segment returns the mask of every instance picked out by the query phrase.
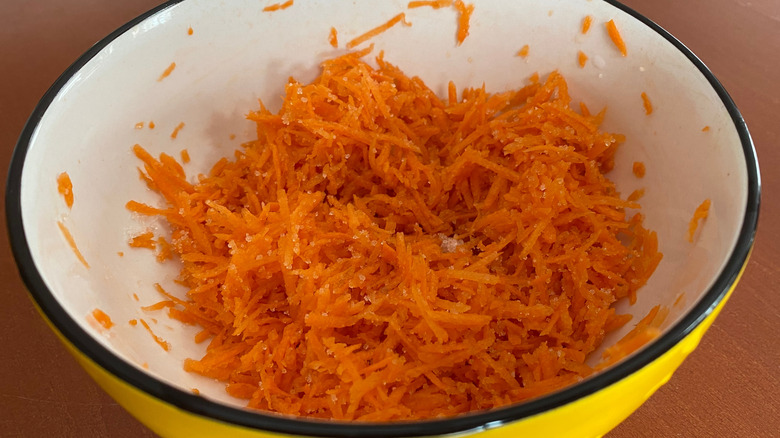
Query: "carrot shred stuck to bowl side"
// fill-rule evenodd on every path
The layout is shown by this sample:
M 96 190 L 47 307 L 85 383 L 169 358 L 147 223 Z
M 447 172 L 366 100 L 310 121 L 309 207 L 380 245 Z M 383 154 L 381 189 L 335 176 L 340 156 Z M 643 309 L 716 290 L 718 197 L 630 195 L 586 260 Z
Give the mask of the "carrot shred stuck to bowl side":
M 699 225 L 699 221 L 707 218 L 709 214 L 709 210 L 711 205 L 710 199 L 705 199 L 696 209 L 689 223 L 689 228 L 687 237 L 689 242 L 692 243 L 694 242 L 694 237 L 697 229 Z
M 618 49 L 623 57 L 627 56 L 627 48 L 625 43 L 614 21 L 615 20 L 609 20 L 606 24 L 606 28 L 608 32 L 610 38 L 614 44 Z
M 632 300 L 660 261 L 656 235 L 642 227 L 642 216 L 625 212 L 640 205 L 622 199 L 606 175 L 622 136 L 598 131 L 603 114 L 584 116 L 573 110 L 565 79 L 557 72 L 515 91 L 492 94 L 481 88 L 463 90 L 459 99 L 453 83 L 447 100 L 442 100 L 418 78 L 410 78 L 379 56 L 376 69 L 361 61 L 364 51 L 324 62 L 321 75 L 309 85 L 290 80 L 281 110 L 276 115 L 263 107 L 247 116 L 257 124 L 258 139 L 245 144 L 232 159 L 223 158 L 193 185 L 166 154 L 157 159 L 136 145 L 147 182 L 166 199 L 164 209 L 129 201 L 128 208 L 140 214 L 164 216 L 172 227 L 171 246 L 184 265 L 178 281 L 189 289 L 184 301 L 158 287 L 160 293 L 177 304 L 167 309 L 171 317 L 204 328 L 197 340 L 211 339 L 204 357 L 185 361 L 185 369 L 226 382 L 227 393 L 247 399 L 249 407 L 308 417 L 369 421 L 434 418 L 505 405 L 549 393 L 593 373 L 585 361 L 607 333 L 628 322 L 629 316 L 616 314 L 613 304 L 622 297 Z
M 74 200 L 73 187 L 71 180 L 67 172 L 63 172 L 57 176 L 57 186 L 59 194 L 62 195 L 65 202 L 68 208 L 72 208 Z

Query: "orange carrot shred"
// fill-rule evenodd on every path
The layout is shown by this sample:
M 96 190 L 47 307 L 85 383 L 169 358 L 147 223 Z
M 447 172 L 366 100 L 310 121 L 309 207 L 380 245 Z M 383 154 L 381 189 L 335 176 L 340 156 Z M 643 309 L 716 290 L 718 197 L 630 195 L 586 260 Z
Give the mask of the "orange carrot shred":
M 578 53 L 578 63 L 580 67 L 580 68 L 584 68 L 588 59 L 587 55 L 584 52 L 580 51 Z
M 288 0 L 283 3 L 278 3 L 272 4 L 263 8 L 264 13 L 265 12 L 269 12 L 286 9 L 287 8 L 293 5 L 294 1 L 295 0 Z
M 139 122 L 134 125 L 135 130 L 136 129 L 142 129 L 144 126 L 144 122 Z
M 416 1 L 410 1 L 407 6 L 408 10 L 409 9 L 428 6 L 434 9 L 438 9 L 451 6 L 454 0 L 418 0 Z
M 704 220 L 708 217 L 711 204 L 710 199 L 705 199 L 696 209 L 689 223 L 688 236 L 688 241 L 692 244 L 694 240 L 694 236 L 699 225 L 699 220 Z
M 154 129 L 155 127 L 155 123 L 152 121 L 150 121 L 148 127 L 149 125 L 149 129 Z
M 200 393 L 199 389 L 195 388 L 191 388 L 191 392 L 196 395 L 200 395 Z
M 119 257 L 123 257 L 124 256 L 124 252 L 120 251 L 118 251 L 117 254 Z
M 181 156 L 182 163 L 186 163 L 185 164 L 190 162 L 190 157 L 189 153 L 187 149 L 182 149 L 180 154 Z
M 710 130 L 710 127 L 708 126 L 704 126 L 706 127 L 702 128 L 702 132 L 706 132 Z
M 646 114 L 646 115 L 650 115 L 653 111 L 653 107 L 651 102 L 649 98 L 645 92 L 641 92 L 641 96 Z
M 193 35 L 194 32 L 192 27 L 190 27 L 192 26 L 188 27 L 187 34 L 189 35 Z
M 74 253 L 79 261 L 89 270 L 90 266 L 78 248 L 72 235 L 66 226 L 61 221 L 57 221 L 58 227 Z
M 623 57 L 627 56 L 627 48 L 625 43 L 614 21 L 615 20 L 609 20 L 606 24 L 606 28 L 608 32 L 609 37 L 620 52 Z
M 603 112 L 592 116 L 583 103 L 575 112 L 564 76 L 554 71 L 544 78 L 534 74 L 524 88 L 492 94 L 482 87 L 459 89 L 450 81 L 443 98 L 379 56 L 375 68 L 360 59 L 365 50 L 324 61 L 320 75 L 307 85 L 290 78 L 278 113 L 261 106 L 246 117 L 256 124 L 257 138 L 244 144 L 232 157 L 220 159 L 193 185 L 168 155 L 154 156 L 139 146 L 133 148 L 149 186 L 161 195 L 161 207 L 129 201 L 125 208 L 137 214 L 162 216 L 170 226 L 169 246 L 182 265 L 177 283 L 188 290 L 182 299 L 155 285 L 163 300 L 147 308 L 166 309 L 169 317 L 201 328 L 193 341 L 208 342 L 204 356 L 185 360 L 184 370 L 222 381 L 229 395 L 247 400 L 248 408 L 316 418 L 349 421 L 386 421 L 444 417 L 520 402 L 568 386 L 596 371 L 585 362 L 609 333 L 629 322 L 630 316 L 616 314 L 614 304 L 623 298 L 632 302 L 661 260 L 656 233 L 642 227 L 643 216 L 627 212 L 640 207 L 638 195 L 623 200 L 605 174 L 614 164 L 614 155 L 624 136 L 599 130 Z M 610 361 L 647 337 L 648 332 L 612 351 Z
M 154 234 L 151 232 L 145 232 L 131 238 L 128 242 L 128 246 L 136 248 L 142 248 L 155 249 L 157 245 L 154 239 Z
M 138 320 L 134 319 L 132 319 L 128 321 L 128 323 L 129 325 L 134 327 L 135 326 L 138 324 Z
M 634 190 L 627 198 L 627 201 L 632 202 L 637 201 L 643 197 L 646 190 L 642 189 L 636 189 L 638 190 Z
M 337 48 L 338 46 L 338 42 L 337 31 L 335 27 L 331 27 L 328 39 L 329 43 L 332 47 Z
M 63 197 L 65 201 L 68 208 L 72 208 L 74 200 L 73 188 L 71 180 L 67 172 L 63 172 L 57 177 L 58 191 Z
M 101 310 L 96 308 L 92 311 L 92 315 L 99 324 L 107 330 L 111 328 L 114 324 L 109 316 Z
M 166 78 L 172 73 L 176 66 L 176 62 L 172 62 L 164 71 L 157 80 L 158 82 L 161 81 Z M 154 129 L 153 128 L 150 122 L 150 128 Z
M 185 123 L 184 122 L 180 122 L 175 128 L 172 132 L 170 136 L 172 139 L 176 139 L 178 135 L 179 132 L 185 127 Z
M 529 45 L 525 44 L 517 53 L 517 56 L 524 58 L 525 58 L 528 56 L 529 52 Z
M 646 172 L 646 168 L 644 163 L 639 161 L 633 163 L 632 167 L 632 171 L 634 175 L 638 178 L 642 178 L 645 176 Z
M 400 13 L 389 20 L 385 23 L 380 25 L 349 41 L 346 46 L 349 50 L 386 31 L 401 21 L 405 26 L 411 26 L 411 23 L 408 23 L 405 18 L 405 13 Z
M 170 350 L 170 344 L 155 334 L 152 330 L 149 325 L 143 318 L 139 320 L 142 325 L 152 337 L 157 344 L 166 352 Z
M 454 5 L 459 15 L 458 20 L 457 41 L 457 45 L 460 46 L 469 34 L 471 16 L 474 10 L 474 4 L 467 5 L 461 0 L 455 0 Z
M 134 300 L 137 301 L 139 301 L 139 298 L 136 293 L 132 293 L 134 294 L 132 295 Z
M 587 15 L 589 16 L 584 17 L 583 21 L 582 22 L 581 32 L 584 36 L 585 33 L 586 35 L 589 30 L 592 23 L 592 16 Z

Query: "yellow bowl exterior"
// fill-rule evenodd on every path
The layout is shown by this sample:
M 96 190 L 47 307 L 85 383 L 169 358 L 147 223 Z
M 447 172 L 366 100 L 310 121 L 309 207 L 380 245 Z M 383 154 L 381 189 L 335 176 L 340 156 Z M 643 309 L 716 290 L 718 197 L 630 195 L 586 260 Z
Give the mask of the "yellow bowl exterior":
M 686 337 L 664 354 L 638 371 L 619 381 L 592 394 L 564 406 L 513 422 L 483 429 L 467 435 L 481 438 L 526 437 L 566 438 L 577 437 L 589 438 L 602 436 L 623 421 L 667 381 L 688 355 L 696 348 L 705 332 L 711 325 L 728 299 L 742 274 L 744 267 L 726 295 L 713 312 Z M 243 438 L 281 437 L 286 435 L 255 430 L 222 422 L 185 411 L 139 390 L 108 372 L 78 350 L 50 323 L 51 327 L 90 376 L 113 398 L 130 413 L 153 431 L 163 437 L 186 437 L 190 438 L 224 436 Z

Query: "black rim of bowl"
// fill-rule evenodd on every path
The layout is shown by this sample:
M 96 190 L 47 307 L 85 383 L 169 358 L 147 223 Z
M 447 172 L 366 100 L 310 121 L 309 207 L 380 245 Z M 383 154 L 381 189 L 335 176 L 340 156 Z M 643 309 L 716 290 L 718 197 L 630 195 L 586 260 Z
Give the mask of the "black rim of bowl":
M 112 41 L 145 19 L 184 0 L 171 0 L 145 13 L 116 30 L 89 49 L 59 77 L 42 98 L 25 125 L 15 148 L 9 169 L 6 197 L 7 224 L 11 245 L 21 276 L 38 306 L 61 334 L 80 351 L 108 372 L 145 393 L 188 412 L 243 427 L 289 434 L 326 437 L 352 437 L 427 436 L 473 431 L 495 427 L 560 407 L 603 389 L 634 373 L 667 352 L 701 323 L 723 299 L 736 280 L 752 249 L 760 203 L 760 177 L 755 149 L 745 122 L 730 96 L 708 68 L 688 48 L 666 31 L 644 16 L 614 0 L 605 0 L 611 5 L 629 14 L 653 30 L 684 54 L 707 79 L 729 112 L 740 139 L 747 167 L 748 187 L 746 211 L 736 245 L 723 270 L 696 306 L 666 333 L 642 350 L 606 372 L 555 393 L 522 403 L 492 410 L 437 420 L 370 424 L 309 420 L 249 411 L 220 404 L 177 389 L 146 374 L 120 359 L 102 346 L 72 320 L 47 287 L 36 267 L 27 245 L 21 210 L 21 180 L 26 154 L 32 136 L 45 112 L 61 89 L 75 73 Z

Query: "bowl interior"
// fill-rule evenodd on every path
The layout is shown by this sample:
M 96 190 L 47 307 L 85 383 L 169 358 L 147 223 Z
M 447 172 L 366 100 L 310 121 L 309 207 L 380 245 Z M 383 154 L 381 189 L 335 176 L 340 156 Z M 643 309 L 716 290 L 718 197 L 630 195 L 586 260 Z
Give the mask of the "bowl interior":
M 412 27 L 398 25 L 371 40 L 376 46 L 370 58 L 384 50 L 386 59 L 410 75 L 417 75 L 442 96 L 450 79 L 460 87 L 485 85 L 490 92 L 523 86 L 534 71 L 543 76 L 556 68 L 567 78 L 575 104 L 581 99 L 593 110 L 608 108 L 602 129 L 627 135 L 610 176 L 624 196 L 639 188 L 647 189 L 641 202 L 646 227 L 656 231 L 664 258 L 648 284 L 640 290 L 637 304 L 619 303 L 619 311 L 634 314 L 633 322 L 608 337 L 604 346 L 612 345 L 657 303 L 670 309 L 664 327 L 671 327 L 696 304 L 722 269 L 735 246 L 747 203 L 747 166 L 731 116 L 708 80 L 679 50 L 644 24 L 611 5 L 600 1 L 477 1 L 469 36 L 459 48 L 455 43 L 457 19 L 454 9 L 406 8 L 407 1 L 365 2 L 312 0 L 275 12 L 262 12 L 265 2 L 192 0 L 168 6 L 118 36 L 84 64 L 60 90 L 44 113 L 30 140 L 21 178 L 21 201 L 23 225 L 35 266 L 53 295 L 68 315 L 99 343 L 130 364 L 185 391 L 195 388 L 205 397 L 236 406 L 245 404 L 225 394 L 223 384 L 183 371 L 183 359 L 202 355 L 206 345 L 192 342 L 197 329 L 169 319 L 163 311 L 144 311 L 140 308 L 162 300 L 152 285 L 158 282 L 175 295 L 184 296 L 185 290 L 173 282 L 178 272 L 177 262 L 158 263 L 150 250 L 128 248 L 128 238 L 144 231 L 166 232 L 164 223 L 132 215 L 124 206 L 131 199 L 158 205 L 162 200 L 140 180 L 131 148 L 136 142 L 154 154 L 164 152 L 177 157 L 185 147 L 193 160 L 184 167 L 191 179 L 254 136 L 254 126 L 243 118 L 261 99 L 272 111 L 279 108 L 284 84 L 289 76 L 305 82 L 315 78 L 321 61 L 345 52 L 344 43 L 403 11 Z M 687 241 L 688 222 L 697 206 L 706 199 L 713 201 L 710 214 L 693 244 Z M 622 57 L 609 39 L 603 23 L 614 18 L 628 47 L 628 57 Z M 57 190 L 56 177 L 64 171 L 72 178 L 75 203 L 69 210 Z M 56 223 L 60 220 L 69 230 L 91 268 L 79 263 Z M 171 344 L 170 352 L 163 351 L 140 325 L 132 326 L 127 321 L 144 318 L 156 334 Z M 98 307 L 116 323 L 110 330 L 103 329 L 90 315 Z M 634 161 L 643 161 L 648 172 L 643 179 L 633 176 L 631 169 Z M 584 36 L 579 29 L 586 14 L 594 17 L 592 29 Z M 338 29 L 339 49 L 328 45 L 330 27 Z M 640 95 L 646 92 L 655 108 L 646 116 Z M 590 61 L 581 69 L 576 61 L 579 50 L 588 55 Z M 157 79 L 173 61 L 177 66 L 166 79 Z M 515 55 L 526 43 L 530 50 L 526 59 Z M 174 140 L 170 134 L 181 121 L 185 124 Z

